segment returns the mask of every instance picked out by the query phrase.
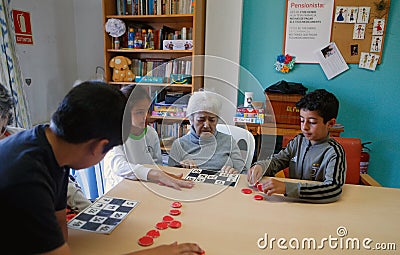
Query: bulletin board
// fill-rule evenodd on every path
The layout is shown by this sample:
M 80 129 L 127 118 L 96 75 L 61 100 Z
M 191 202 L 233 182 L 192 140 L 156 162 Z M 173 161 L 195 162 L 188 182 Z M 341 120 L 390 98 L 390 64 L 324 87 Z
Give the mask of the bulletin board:
M 317 1 L 313 0 L 286 0 L 285 27 L 284 35 L 283 54 L 288 54 L 296 57 L 296 63 L 318 63 L 318 59 L 314 53 L 316 50 L 321 48 L 329 43 L 331 39 L 332 19 L 332 14 L 334 6 L 334 0 L 321 0 Z
M 380 56 L 378 62 L 379 65 L 382 60 L 382 55 L 389 13 L 390 0 L 335 0 L 334 13 L 331 41 L 335 42 L 346 62 L 350 64 L 360 64 L 360 58 L 363 52 L 376 54 Z M 365 13 L 369 14 L 367 18 Z M 357 11 L 356 15 L 353 14 Z

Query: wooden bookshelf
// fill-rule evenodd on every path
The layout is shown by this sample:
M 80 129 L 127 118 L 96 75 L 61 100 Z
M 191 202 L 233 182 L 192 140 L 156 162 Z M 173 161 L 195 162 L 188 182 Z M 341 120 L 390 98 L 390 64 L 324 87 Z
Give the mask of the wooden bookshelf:
M 111 84 L 123 86 L 130 83 L 121 82 L 119 83 L 112 81 L 112 68 L 109 67 L 109 63 L 112 58 L 119 55 L 125 56 L 131 59 L 155 59 L 169 61 L 180 58 L 185 57 L 192 60 L 192 83 L 181 87 L 186 92 L 191 93 L 203 87 L 203 78 L 202 76 L 204 68 L 203 61 L 193 59 L 197 55 L 204 55 L 205 14 L 205 0 L 196 0 L 194 3 L 193 13 L 189 14 L 135 15 L 117 15 L 117 2 L 120 0 L 103 0 L 103 24 L 105 25 L 108 19 L 119 19 L 125 22 L 125 24 L 140 24 L 152 27 L 154 31 L 159 29 L 164 26 L 170 27 L 178 31 L 184 27 L 192 29 L 193 50 L 173 50 L 151 49 L 135 49 L 127 48 L 113 49 L 113 38 L 104 30 L 104 56 L 105 80 Z M 140 85 L 147 86 L 158 86 L 152 84 L 140 83 Z M 161 84 L 159 85 L 167 87 L 173 84 Z
M 105 78 L 108 83 L 114 86 L 122 87 L 134 83 L 148 88 L 150 94 L 155 94 L 159 95 L 158 91 L 169 92 L 178 92 L 186 94 L 190 94 L 198 90 L 203 87 L 203 83 L 204 63 L 202 58 L 195 58 L 195 56 L 200 56 L 204 55 L 205 31 L 205 14 L 206 0 L 194 0 L 190 13 L 176 13 L 178 14 L 162 13 L 159 15 L 118 15 L 118 2 L 127 3 L 126 0 L 102 0 L 104 35 L 104 60 Z M 109 67 L 110 60 L 116 56 L 124 56 L 130 59 L 138 59 L 146 61 L 152 59 L 163 62 L 169 62 L 179 59 L 183 59 L 191 61 L 191 66 L 187 69 L 191 69 L 192 84 L 173 84 L 169 81 L 161 83 L 157 83 L 117 82 L 112 80 L 113 69 Z M 119 40 L 123 40 L 128 32 L 128 26 L 138 26 L 151 27 L 156 32 L 165 26 L 171 28 L 176 31 L 180 31 L 184 27 L 190 30 L 193 46 L 191 50 L 163 50 L 162 48 L 148 49 L 141 48 L 139 49 L 129 48 L 122 43 L 120 49 L 115 49 L 113 43 L 114 39 L 105 30 L 105 24 L 110 19 L 118 19 L 123 21 L 126 26 L 126 30 L 125 35 L 121 36 Z M 151 116 L 148 120 L 150 124 L 154 122 L 160 123 L 179 123 L 182 127 L 188 123 L 187 118 L 171 117 Z M 152 0 L 152 3 L 171 3 L 171 5 L 184 0 L 171 1 L 173 0 Z M 148 0 L 144 0 L 141 2 L 149 4 Z M 185 0 L 186 4 L 192 1 Z M 148 14 L 153 12 L 148 9 Z M 135 4 L 135 0 L 131 1 Z M 153 13 L 157 13 L 154 9 Z M 131 9 L 132 13 L 135 10 Z

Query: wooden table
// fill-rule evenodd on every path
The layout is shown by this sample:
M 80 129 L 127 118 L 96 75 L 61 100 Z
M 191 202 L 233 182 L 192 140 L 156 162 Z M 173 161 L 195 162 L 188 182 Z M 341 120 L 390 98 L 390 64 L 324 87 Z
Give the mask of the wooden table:
M 364 249 L 361 243 L 366 239 L 369 246 L 374 248 L 376 243 L 384 243 L 386 247 L 394 245 L 400 250 L 400 189 L 352 185 L 344 185 L 342 197 L 339 201 L 328 204 L 313 204 L 296 202 L 279 195 L 268 197 L 262 201 L 253 200 L 254 193 L 250 195 L 241 194 L 241 189 L 248 186 L 245 176 L 241 176 L 237 187 L 223 187 L 211 184 L 197 183 L 193 189 L 180 191 L 150 183 L 124 180 L 105 195 L 141 201 L 138 205 L 118 227 L 109 235 L 99 234 L 69 229 L 69 243 L 73 254 L 120 254 L 142 249 L 136 241 L 147 232 L 169 212 L 172 201 L 182 201 L 181 215 L 174 217 L 182 222 L 182 228 L 161 230 L 161 234 L 151 247 L 174 242 L 198 242 L 208 255 L 225 255 L 304 254 L 398 254 L 398 251 L 389 250 L 381 251 Z M 350 249 L 345 249 L 346 240 L 360 240 L 360 250 L 354 249 L 350 242 Z M 308 240 L 315 240 L 320 249 L 307 248 Z M 175 173 L 185 171 L 182 169 L 165 167 L 164 169 Z M 289 246 L 289 241 L 293 244 L 299 240 L 300 249 L 294 249 Z M 337 231 L 348 232 L 342 238 L 338 235 Z M 339 245 L 338 248 L 331 248 L 328 239 L 331 238 L 332 245 Z M 287 250 L 281 249 L 278 245 L 279 238 L 282 246 L 287 246 Z M 265 244 L 265 238 L 268 238 L 268 247 L 261 249 Z M 301 242 L 306 243 L 306 248 L 301 250 Z M 344 247 L 340 250 L 340 244 L 343 240 Z M 321 241 L 327 239 L 321 247 Z

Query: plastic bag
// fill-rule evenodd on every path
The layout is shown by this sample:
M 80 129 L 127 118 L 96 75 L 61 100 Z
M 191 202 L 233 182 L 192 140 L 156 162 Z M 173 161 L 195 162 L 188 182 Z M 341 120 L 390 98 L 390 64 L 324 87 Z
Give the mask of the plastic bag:
M 289 82 L 287 82 L 283 80 L 280 81 L 268 87 L 263 91 L 266 93 L 273 93 L 292 94 L 296 94 L 305 95 L 308 88 L 304 87 L 301 83 Z

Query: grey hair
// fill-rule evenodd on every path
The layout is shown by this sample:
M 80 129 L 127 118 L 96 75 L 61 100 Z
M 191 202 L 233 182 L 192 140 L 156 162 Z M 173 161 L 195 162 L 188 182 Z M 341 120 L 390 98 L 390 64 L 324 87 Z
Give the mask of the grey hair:
M 218 116 L 219 116 L 219 113 L 222 106 L 221 100 L 221 96 L 213 92 L 207 91 L 198 91 L 193 93 L 189 100 L 186 112 L 186 115 L 189 117 L 194 114 L 194 113 L 203 111 L 206 112 L 212 113 Z

